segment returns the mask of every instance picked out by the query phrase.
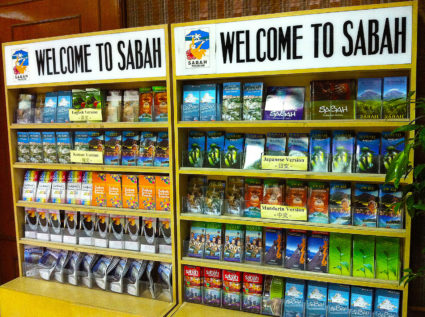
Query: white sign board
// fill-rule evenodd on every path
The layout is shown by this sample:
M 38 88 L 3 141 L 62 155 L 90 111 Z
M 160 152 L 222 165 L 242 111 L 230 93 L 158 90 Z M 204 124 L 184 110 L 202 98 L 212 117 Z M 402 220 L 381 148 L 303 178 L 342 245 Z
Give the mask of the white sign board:
M 166 70 L 165 33 L 164 29 L 154 29 L 98 35 L 93 35 L 55 40 L 49 40 L 23 44 L 9 45 L 5 46 L 5 54 L 6 82 L 8 86 L 17 85 L 52 83 L 80 81 L 134 78 L 159 77 L 166 76 Z
M 338 12 L 284 17 L 233 22 L 175 27 L 174 33 L 176 64 L 176 75 L 182 75 L 236 73 L 339 67 L 397 64 L 411 64 L 412 22 L 412 6 L 400 6 L 387 8 Z

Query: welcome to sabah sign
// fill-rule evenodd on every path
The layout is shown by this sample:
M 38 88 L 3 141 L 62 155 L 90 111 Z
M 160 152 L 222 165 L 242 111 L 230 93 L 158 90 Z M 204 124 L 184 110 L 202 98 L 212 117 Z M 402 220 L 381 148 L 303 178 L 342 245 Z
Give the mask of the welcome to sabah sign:
M 176 62 L 176 75 L 235 73 L 337 67 L 398 64 L 411 64 L 412 22 L 412 5 L 386 8 L 293 16 L 212 24 L 204 24 L 178 27 L 174 27 L 174 38 Z
M 149 30 L 138 30 L 100 35 L 91 35 L 55 40 L 50 40 L 21 44 L 5 45 L 4 50 L 4 63 L 7 85 L 18 85 L 52 83 L 92 80 L 131 78 L 161 77 L 166 76 L 165 30 L 162 28 Z

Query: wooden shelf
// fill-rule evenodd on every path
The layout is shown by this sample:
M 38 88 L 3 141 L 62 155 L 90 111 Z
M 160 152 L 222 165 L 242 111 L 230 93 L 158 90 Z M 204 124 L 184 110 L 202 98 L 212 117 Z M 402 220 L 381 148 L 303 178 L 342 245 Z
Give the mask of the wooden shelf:
M 102 214 L 121 215 L 137 216 L 144 217 L 167 218 L 172 219 L 172 212 L 143 210 L 135 209 L 121 208 L 103 207 L 93 206 L 77 205 L 67 204 L 45 203 L 31 202 L 19 200 L 16 204 L 17 207 L 37 208 L 44 209 L 64 210 L 85 212 L 89 212 Z
M 274 227 L 290 229 L 294 229 L 314 231 L 333 232 L 362 235 L 382 236 L 404 238 L 406 237 L 406 229 L 397 229 L 377 228 L 354 226 L 347 225 L 325 224 L 296 221 L 287 221 L 274 219 L 254 218 L 220 215 L 222 216 L 215 216 L 192 213 L 181 213 L 179 219 L 185 221 L 198 221 L 220 223 L 228 223 L 246 225 L 251 225 L 269 227 Z
M 34 88 L 43 87 L 41 88 L 50 87 L 63 87 L 76 86 L 74 87 L 83 86 L 85 87 L 90 86 L 106 85 L 108 86 L 112 85 L 112 87 L 117 87 L 118 85 L 143 83 L 167 81 L 168 77 L 160 76 L 158 77 L 131 78 L 121 79 L 91 80 L 86 81 L 72 82 L 61 82 L 49 83 L 37 84 L 15 85 L 8 85 L 6 89 L 15 89 Z
M 67 250 L 76 252 L 80 252 L 97 254 L 128 258 L 135 259 L 147 260 L 151 261 L 172 262 L 172 255 L 167 254 L 163 254 L 145 253 L 121 249 L 101 248 L 92 246 L 78 245 L 62 243 L 53 242 L 33 239 L 21 238 L 18 243 L 22 245 L 27 245 L 50 248 L 57 249 Z
M 115 123 L 107 122 L 95 122 L 93 123 L 48 123 L 34 124 L 36 123 L 28 124 L 17 124 L 15 123 L 11 124 L 10 129 L 34 130 L 43 129 L 41 130 L 50 129 L 58 129 L 56 130 L 65 129 L 67 130 L 72 129 L 88 129 L 92 130 L 97 129 L 118 129 L 122 130 L 129 129 L 162 129 L 164 130 L 168 128 L 168 122 L 119 122 Z
M 180 264 L 187 265 L 198 266 L 221 269 L 262 274 L 267 275 L 281 276 L 287 278 L 294 278 L 304 280 L 318 281 L 323 282 L 336 283 L 369 287 L 399 290 L 403 290 L 404 289 L 403 285 L 399 285 L 399 281 L 389 281 L 376 279 L 372 279 L 339 275 L 324 273 L 286 269 L 282 267 L 276 267 L 243 263 L 228 262 L 204 259 L 200 259 L 188 257 L 183 257 Z
M 80 164 L 58 164 L 36 163 L 14 163 L 12 168 L 21 169 L 32 169 L 55 170 L 71 170 L 80 171 L 78 170 L 87 171 L 112 172 L 141 173 L 157 173 L 170 174 L 170 167 L 153 167 L 133 166 L 111 165 Z
M 147 317 L 160 316 L 164 316 L 173 309 L 174 304 L 160 299 L 154 299 L 143 297 L 137 297 L 126 294 L 121 294 L 105 291 L 98 289 L 93 289 L 50 281 L 40 280 L 24 277 L 20 277 L 5 284 L 0 287 L 0 292 L 2 301 L 1 310 L 2 316 L 59 316 L 91 316 L 114 317 L 129 317 L 142 316 Z
M 205 168 L 181 167 L 176 171 L 180 174 L 193 175 L 218 176 L 229 176 L 248 177 L 271 178 L 303 179 L 307 181 L 312 180 L 335 181 L 369 182 L 376 183 L 385 183 L 385 174 L 351 173 L 338 173 L 330 172 L 326 173 L 303 171 L 290 171 L 268 170 L 239 169 L 221 168 Z M 402 179 L 401 183 L 411 183 L 411 178 L 406 179 Z
M 175 312 L 172 316 L 175 317 L 185 317 L 189 316 L 206 317 L 212 317 L 210 316 L 219 317 L 252 317 L 259 316 L 261 315 L 241 311 L 228 309 L 219 307 L 214 307 L 206 305 L 190 303 L 185 301 Z
M 176 76 L 173 78 L 177 81 L 184 80 L 198 80 L 239 78 L 250 77 L 248 78 L 259 77 L 263 78 L 273 76 L 304 76 L 307 74 L 328 74 L 341 73 L 342 79 L 346 76 L 350 76 L 350 73 L 369 72 L 378 70 L 383 71 L 411 71 L 413 64 L 392 64 L 390 65 L 377 65 L 338 67 L 310 68 L 312 69 L 294 69 L 274 71 L 264 71 L 252 72 L 232 73 L 210 74 L 184 75 Z M 243 22 L 249 23 L 247 20 Z M 199 21 L 198 24 L 202 24 Z
M 242 128 L 251 129 L 285 128 L 301 130 L 304 129 L 322 128 L 327 129 L 351 129 L 358 130 L 371 129 L 390 130 L 409 123 L 409 120 L 391 120 L 379 119 L 377 120 L 277 120 L 265 121 L 261 120 L 257 121 L 193 121 L 195 122 L 180 121 L 176 124 L 178 128 L 236 128 L 240 129 Z

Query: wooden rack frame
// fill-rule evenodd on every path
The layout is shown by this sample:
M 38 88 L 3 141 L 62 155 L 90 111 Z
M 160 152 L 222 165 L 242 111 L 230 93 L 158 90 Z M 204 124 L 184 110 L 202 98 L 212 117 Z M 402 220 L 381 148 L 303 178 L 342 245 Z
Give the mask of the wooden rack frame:
M 298 86 L 308 87 L 306 91 L 306 102 L 309 97 L 309 84 L 311 80 L 393 76 L 404 75 L 410 78 L 410 91 L 416 91 L 417 12 L 418 8 L 417 1 L 404 2 L 292 12 L 227 19 L 175 24 L 171 25 L 173 61 L 173 82 L 176 178 L 177 253 L 178 257 L 179 301 L 180 306 L 175 316 L 184 316 L 189 313 L 201 316 L 221 315 L 232 316 L 252 316 L 247 313 L 185 302 L 184 295 L 184 281 L 183 266 L 189 265 L 256 273 L 308 280 L 398 290 L 402 291 L 402 316 L 407 316 L 408 302 L 408 288 L 397 281 L 389 281 L 292 270 L 282 268 L 185 257 L 183 240 L 189 236 L 190 221 L 198 221 L 275 227 L 293 229 L 379 236 L 398 237 L 404 241 L 402 257 L 404 268 L 408 268 L 410 259 L 411 221 L 409 214 L 405 213 L 405 229 L 370 228 L 265 219 L 225 216 L 213 216 L 198 214 L 182 213 L 182 198 L 185 194 L 188 175 L 202 175 L 219 179 L 228 176 L 270 178 L 279 178 L 332 181 L 342 180 L 356 182 L 384 183 L 385 176 L 380 174 L 293 172 L 257 170 L 198 168 L 182 167 L 181 152 L 186 150 L 188 131 L 194 129 L 203 131 L 214 130 L 229 132 L 254 133 L 279 132 L 307 132 L 313 129 L 324 128 L 328 130 L 345 129 L 360 131 L 388 131 L 406 124 L 411 120 L 311 120 L 289 121 L 232 121 L 194 122 L 180 121 L 183 84 L 219 83 L 227 81 L 263 81 L 265 85 Z M 176 45 L 174 36 L 175 28 L 189 26 L 199 27 L 228 22 L 243 21 L 281 17 L 300 16 L 314 14 L 394 7 L 412 6 L 413 17 L 412 24 L 412 58 L 410 64 L 304 69 L 274 71 L 176 76 Z M 415 118 L 415 106 L 410 106 L 410 119 Z M 403 182 L 410 183 L 414 180 L 410 177 Z M 413 163 L 413 152 L 409 159 Z M 408 135 L 412 137 L 412 131 Z
M 80 37 L 159 29 L 164 29 L 165 38 L 166 76 L 160 77 L 85 81 L 5 86 L 8 131 L 14 211 L 20 278 L 4 285 L 0 292 L 2 299 L 2 312 L 16 312 L 17 307 L 29 307 L 22 301 L 34 298 L 43 303 L 46 312 L 52 311 L 77 310 L 83 315 L 87 313 L 110 314 L 116 316 L 164 316 L 177 304 L 177 288 L 174 203 L 173 145 L 173 123 L 171 73 L 169 57 L 169 46 L 168 25 L 156 26 L 106 31 L 8 43 L 3 43 L 3 59 L 6 46 Z M 69 285 L 30 279 L 23 276 L 22 265 L 24 258 L 24 245 L 28 245 L 115 256 L 172 263 L 173 302 L 169 302 L 153 299 L 96 290 L 87 289 L 82 286 L 76 287 Z M 103 130 L 112 129 L 124 130 L 131 129 L 142 131 L 167 131 L 169 135 L 169 167 L 151 167 L 74 164 L 46 164 L 20 163 L 16 161 L 17 130 L 41 130 L 52 129 L 56 130 L 97 129 Z M 25 202 L 20 200 L 20 191 L 26 169 L 53 170 L 75 170 L 104 172 L 149 173 L 170 175 L 170 213 L 129 209 L 46 203 Z M 170 219 L 172 239 L 172 254 L 150 254 L 133 251 L 108 249 L 28 239 L 24 238 L 24 207 L 44 208 L 124 215 L 166 218 Z M 18 93 L 42 93 L 62 89 L 93 87 L 105 89 L 133 89 L 153 86 L 158 84 L 166 86 L 168 103 L 168 122 L 126 122 L 72 123 L 20 124 L 14 123 L 14 115 L 18 102 Z M 89 311 L 82 310 L 91 307 Z

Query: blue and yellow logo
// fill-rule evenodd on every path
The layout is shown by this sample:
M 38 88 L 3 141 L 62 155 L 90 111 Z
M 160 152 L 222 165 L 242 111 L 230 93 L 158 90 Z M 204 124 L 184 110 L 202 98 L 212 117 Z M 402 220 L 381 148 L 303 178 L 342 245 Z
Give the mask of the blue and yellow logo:
M 185 39 L 186 55 L 187 65 L 191 67 L 204 67 L 208 64 L 210 43 L 210 33 L 205 30 L 198 29 L 196 30 L 190 30 L 190 32 L 185 35 Z
M 25 74 L 29 65 L 28 52 L 24 50 L 21 49 L 21 50 L 14 51 L 16 52 L 12 55 L 12 60 L 14 60 L 14 66 L 13 70 L 15 75 L 21 75 Z

